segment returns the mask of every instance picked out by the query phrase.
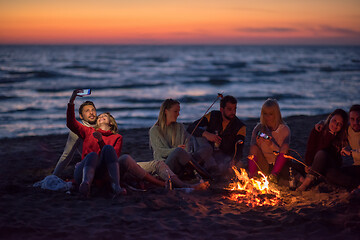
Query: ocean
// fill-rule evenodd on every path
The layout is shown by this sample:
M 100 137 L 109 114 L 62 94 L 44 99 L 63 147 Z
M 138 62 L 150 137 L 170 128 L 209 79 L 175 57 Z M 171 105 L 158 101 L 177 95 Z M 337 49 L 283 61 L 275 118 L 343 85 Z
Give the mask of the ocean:
M 66 125 L 66 107 L 73 90 L 77 88 L 89 88 L 93 91 L 90 96 L 76 99 L 76 110 L 84 100 L 90 100 L 95 102 L 98 112 L 111 112 L 116 119 L 121 129 L 149 127 L 155 123 L 162 101 L 167 98 L 174 98 L 181 102 L 180 122 L 189 122 L 199 119 L 216 98 L 218 93 L 235 96 L 238 100 L 237 116 L 242 119 L 258 118 L 262 104 L 268 98 L 277 98 L 283 116 L 324 114 L 341 107 L 347 111 L 352 104 L 360 104 L 360 46 L 175 46 L 78 45 L 50 46 L 13 45 L 9 46 L 2 45 L 0 49 L 0 138 L 64 133 L 68 132 Z M 219 109 L 218 101 L 211 110 Z

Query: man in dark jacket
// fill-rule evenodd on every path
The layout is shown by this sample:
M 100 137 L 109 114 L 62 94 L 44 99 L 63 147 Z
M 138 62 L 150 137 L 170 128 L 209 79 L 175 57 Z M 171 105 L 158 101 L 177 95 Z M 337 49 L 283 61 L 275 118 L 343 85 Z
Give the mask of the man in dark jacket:
M 195 130 L 193 134 L 196 138 L 198 145 L 211 144 L 213 148 L 213 152 L 212 157 L 215 159 L 212 161 L 206 161 L 211 162 L 215 164 L 211 166 L 205 166 L 210 171 L 216 171 L 221 174 L 225 173 L 232 164 L 238 164 L 241 158 L 246 134 L 246 126 L 240 119 L 236 117 L 237 100 L 232 96 L 225 96 L 220 102 L 220 111 L 215 110 L 210 112 L 200 119 L 196 121 L 188 127 L 187 131 L 191 133 Z M 198 123 L 199 123 L 198 127 L 195 129 Z M 235 162 L 232 162 L 233 158 Z

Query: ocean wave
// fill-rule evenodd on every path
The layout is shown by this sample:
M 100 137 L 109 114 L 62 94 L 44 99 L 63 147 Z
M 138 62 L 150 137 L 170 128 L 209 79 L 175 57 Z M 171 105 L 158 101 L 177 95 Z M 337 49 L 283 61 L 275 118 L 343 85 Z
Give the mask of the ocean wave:
M 156 99 L 140 98 L 123 98 L 125 99 L 121 99 L 121 101 L 129 103 L 153 103 L 160 104 L 165 100 L 163 99 Z
M 86 88 L 90 88 L 93 90 L 104 90 L 125 89 L 133 89 L 150 88 L 162 86 L 167 85 L 166 83 L 151 83 L 153 84 L 141 83 L 128 84 L 118 85 L 112 85 L 104 86 L 106 85 L 101 86 L 99 82 L 93 83 L 90 82 L 85 85 L 87 87 Z M 59 86 L 48 88 L 44 87 L 35 89 L 35 91 L 45 93 L 51 93 L 69 91 L 73 91 L 74 89 L 81 88 L 85 88 L 84 85 L 83 83 L 81 87 L 79 83 L 79 86 L 75 86 L 57 87 Z
M 355 71 L 360 71 L 360 64 L 359 66 L 353 65 L 343 65 L 335 67 L 329 66 L 324 66 L 319 69 L 322 72 L 344 72 L 351 71 L 351 72 Z
M 28 78 L 54 78 L 61 77 L 65 76 L 65 75 L 55 71 L 45 70 L 38 70 L 40 71 L 34 70 L 36 71 L 27 71 L 23 72 L 17 71 L 10 71 L 7 73 L 17 75 L 22 75 Z
M 223 75 L 216 75 L 212 76 L 206 75 L 202 75 L 202 76 L 207 78 L 206 80 L 202 80 L 193 78 L 197 80 L 187 80 L 181 82 L 184 84 L 195 84 L 214 85 L 225 85 L 231 83 L 231 80 L 229 80 L 226 78 L 232 75 L 228 74 L 225 74 Z M 199 77 L 198 75 L 197 77 Z
M 160 57 L 155 56 L 151 57 L 144 56 L 142 57 L 133 57 L 134 62 L 143 61 L 149 61 L 159 63 L 164 63 L 169 61 L 171 59 L 167 57 L 163 57 L 159 56 Z
M 142 110 L 154 110 L 159 109 L 159 106 L 136 106 L 132 107 L 131 106 L 127 107 L 107 107 L 97 108 L 97 111 L 100 112 L 109 112 L 111 113 L 116 111 L 117 112 L 127 111 Z
M 35 112 L 43 111 L 45 109 L 40 108 L 30 107 L 26 108 L 20 109 L 7 110 L 4 112 L 1 113 L 12 113 L 25 112 L 29 112 L 29 114 Z
M 238 62 L 221 62 L 215 61 L 211 63 L 215 66 L 223 66 L 229 68 L 237 69 L 241 68 L 245 68 L 247 65 L 247 63 L 245 62 L 240 61 Z
M 302 74 L 306 73 L 306 71 L 302 69 L 278 69 L 280 70 L 270 71 L 263 71 L 259 70 L 251 71 L 254 76 L 260 76 L 258 77 L 269 76 L 285 75 L 290 74 Z
M 8 96 L 0 95 L 0 101 L 4 101 L 17 98 L 17 97 L 12 96 Z
M 15 83 L 26 82 L 28 79 L 21 76 L 4 76 L 6 77 L 1 77 L 0 80 L 0 85 L 11 84 Z
M 110 71 L 111 70 L 97 67 L 92 67 L 84 65 L 77 65 L 76 64 L 72 65 L 64 66 L 63 69 L 69 69 L 78 70 L 82 70 L 82 71 L 91 73 L 92 72 L 96 72 L 105 73 L 103 72 L 109 73 Z

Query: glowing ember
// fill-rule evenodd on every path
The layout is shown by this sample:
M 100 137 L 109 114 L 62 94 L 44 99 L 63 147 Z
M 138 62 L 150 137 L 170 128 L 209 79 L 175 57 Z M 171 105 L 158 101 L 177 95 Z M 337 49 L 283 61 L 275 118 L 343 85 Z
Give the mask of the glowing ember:
M 258 180 L 253 178 L 249 178 L 246 170 L 241 168 L 240 173 L 236 167 L 232 167 L 236 175 L 236 177 L 226 190 L 233 191 L 237 191 L 233 193 L 227 198 L 234 201 L 241 203 L 245 203 L 248 207 L 263 206 L 272 206 L 277 205 L 281 203 L 280 195 L 280 191 L 270 187 L 266 176 L 261 172 L 257 172 L 263 177 Z

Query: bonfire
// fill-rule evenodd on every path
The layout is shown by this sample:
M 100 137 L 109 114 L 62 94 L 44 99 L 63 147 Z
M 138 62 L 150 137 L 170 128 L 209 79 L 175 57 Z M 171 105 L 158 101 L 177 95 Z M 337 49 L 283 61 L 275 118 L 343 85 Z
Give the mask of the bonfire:
M 270 188 L 269 182 L 267 178 L 263 173 L 259 171 L 258 173 L 261 177 L 257 179 L 253 178 L 249 178 L 247 173 L 245 169 L 240 168 L 240 172 L 234 165 L 232 168 L 235 173 L 235 178 L 229 185 L 226 190 L 230 191 L 230 195 L 228 199 L 235 201 L 239 203 L 243 203 L 250 207 L 263 206 L 273 206 L 281 204 L 280 192 L 272 186 Z

